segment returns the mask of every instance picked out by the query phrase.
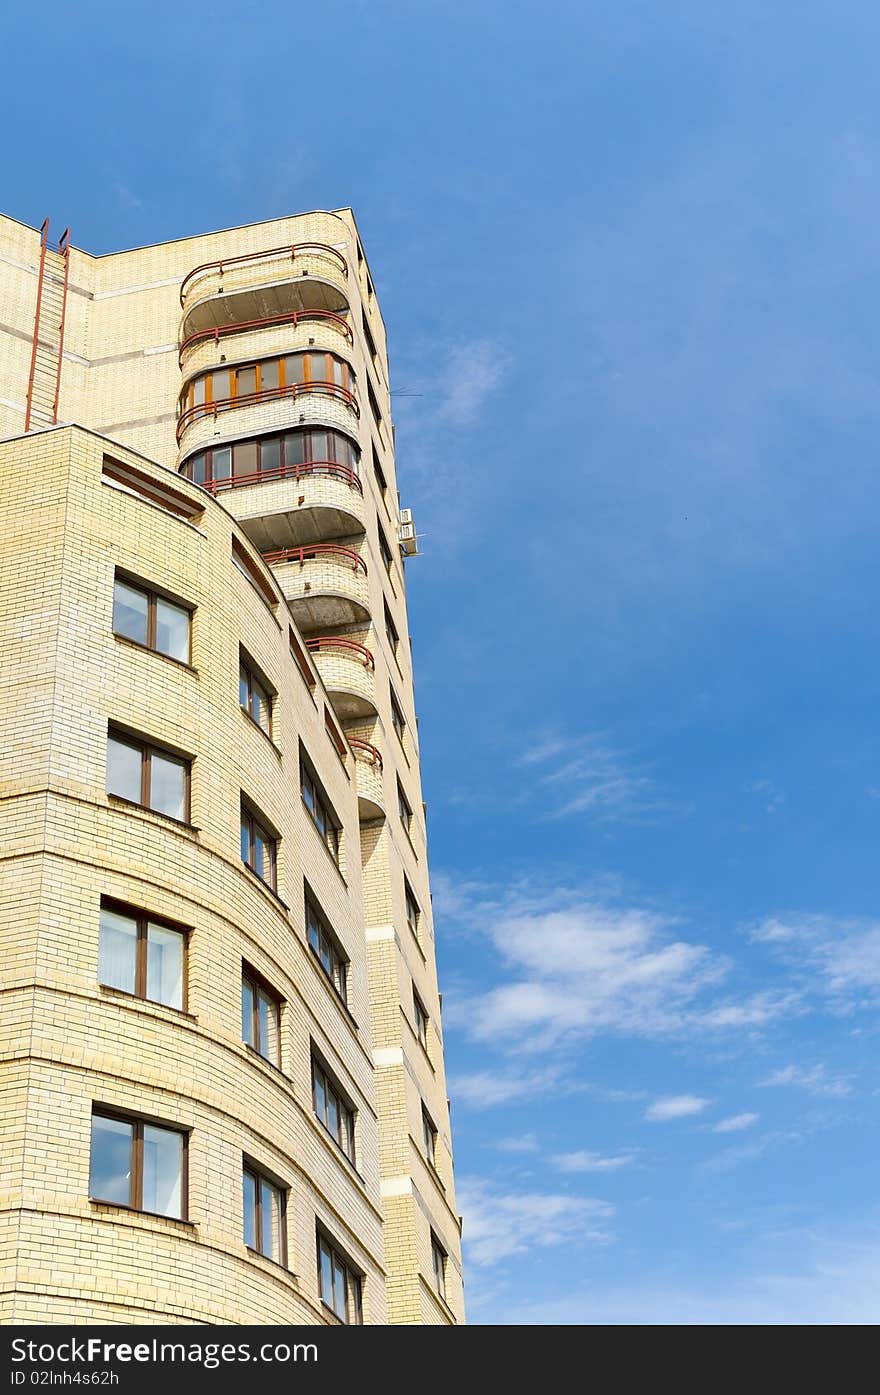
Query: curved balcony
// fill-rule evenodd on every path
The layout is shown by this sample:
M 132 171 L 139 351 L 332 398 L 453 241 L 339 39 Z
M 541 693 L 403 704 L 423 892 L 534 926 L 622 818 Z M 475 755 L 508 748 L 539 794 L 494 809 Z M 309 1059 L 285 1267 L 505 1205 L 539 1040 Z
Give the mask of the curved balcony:
M 342 721 L 361 718 L 372 718 L 378 715 L 375 686 L 375 662 L 371 651 L 362 644 L 346 636 L 325 636 L 308 637 L 306 644 L 313 656 L 320 676 L 331 698 L 336 714 Z
M 339 544 L 317 543 L 299 547 L 287 547 L 264 553 L 263 558 L 271 567 L 282 590 L 290 605 L 300 631 L 324 630 L 344 625 L 369 622 L 370 615 L 366 563 L 357 551 Z
M 348 741 L 355 758 L 356 787 L 358 796 L 359 814 L 361 821 L 370 821 L 385 817 L 382 755 L 378 749 L 370 743 L 360 738 L 349 737 Z
M 337 331 L 347 340 L 350 347 L 354 342 L 353 331 L 349 322 L 340 315 L 325 309 L 297 311 L 255 319 L 238 321 L 204 328 L 191 333 L 179 346 L 179 366 L 182 370 L 185 363 L 196 350 L 210 344 L 217 346 L 221 339 L 242 334 L 255 333 L 265 330 L 284 326 L 295 330 L 301 325 L 315 324 Z
M 299 546 L 365 532 L 363 489 L 356 473 L 348 467 L 331 462 L 313 462 L 295 466 L 284 466 L 254 474 L 207 481 L 201 486 L 220 500 L 241 525 L 256 548 L 262 553 L 290 546 Z
M 182 309 L 181 340 L 185 341 L 201 330 L 243 321 L 262 320 L 296 311 L 326 310 L 337 314 L 348 309 L 347 281 L 348 265 L 343 253 L 324 243 L 306 242 L 297 245 L 272 248 L 201 264 L 190 271 L 181 283 L 180 302 Z
M 188 427 L 201 420 L 216 420 L 219 415 L 234 410 L 243 410 L 271 402 L 287 399 L 291 401 L 312 394 L 329 397 L 345 404 L 357 418 L 361 414 L 356 396 L 348 389 L 331 381 L 318 382 L 302 382 L 221 399 L 216 402 L 195 404 L 187 408 L 180 414 L 176 429 L 176 438 L 179 446 Z

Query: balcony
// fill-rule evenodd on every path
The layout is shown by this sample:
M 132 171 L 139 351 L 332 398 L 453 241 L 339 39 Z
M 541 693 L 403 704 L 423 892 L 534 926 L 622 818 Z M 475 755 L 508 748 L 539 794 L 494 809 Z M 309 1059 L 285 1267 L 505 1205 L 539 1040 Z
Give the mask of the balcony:
M 349 736 L 348 741 L 355 758 L 355 768 L 360 820 L 364 822 L 384 818 L 383 760 L 380 751 L 366 740 Z
M 184 343 L 200 331 L 247 321 L 263 320 L 295 312 L 322 310 L 339 314 L 348 308 L 347 282 L 348 264 L 342 253 L 328 244 L 308 242 L 226 258 L 197 266 L 183 279 L 180 292 L 182 312 L 181 339 Z
M 242 414 L 235 422 L 242 435 L 261 428 L 290 426 L 295 402 L 300 415 L 316 416 L 320 414 L 320 407 L 308 406 L 308 398 L 330 399 L 342 405 L 355 420 L 361 415 L 357 399 L 352 391 L 332 381 L 304 381 L 223 398 L 215 402 L 194 404 L 185 408 L 179 416 L 176 431 L 177 442 L 180 446 L 188 431 L 187 450 L 194 439 L 201 445 L 213 439 L 217 431 L 216 421 L 230 411 Z M 193 433 L 192 428 L 201 422 L 205 429 Z M 349 423 L 343 415 L 344 424 Z
M 341 721 L 376 717 L 378 713 L 375 684 L 375 662 L 371 651 L 359 642 L 347 636 L 324 636 L 308 637 L 306 643 L 333 704 L 335 712 Z
M 272 469 L 203 482 L 201 486 L 217 498 L 240 524 L 257 550 L 264 553 L 292 546 L 300 546 L 365 532 L 363 489 L 356 473 L 349 467 L 326 461 Z
M 188 335 L 181 344 L 179 350 L 179 367 L 183 370 L 186 364 L 191 371 L 196 367 L 208 366 L 217 361 L 220 341 L 232 336 L 259 334 L 275 331 L 283 336 L 279 348 L 288 349 L 291 332 L 295 336 L 300 328 L 312 332 L 315 328 L 341 336 L 349 348 L 353 345 L 353 333 L 350 323 L 340 315 L 326 310 L 314 309 L 231 322 L 200 329 Z M 205 362 L 194 362 L 197 356 Z
M 366 563 L 356 550 L 337 544 L 316 543 L 305 546 L 280 548 L 263 554 L 290 605 L 300 631 L 326 630 L 345 625 L 368 623 L 370 618 Z

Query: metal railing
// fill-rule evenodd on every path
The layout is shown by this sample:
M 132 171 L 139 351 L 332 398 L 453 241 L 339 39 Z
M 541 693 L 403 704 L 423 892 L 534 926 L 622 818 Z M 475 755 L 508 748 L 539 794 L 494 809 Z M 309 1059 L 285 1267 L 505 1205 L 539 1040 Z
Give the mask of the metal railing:
M 325 649 L 330 649 L 334 648 L 343 650 L 351 657 L 362 663 L 364 667 L 371 670 L 375 670 L 375 661 L 372 652 L 362 644 L 342 636 L 318 636 L 306 639 L 307 648 L 312 652 L 319 652 Z
M 288 479 L 297 480 L 314 475 L 338 478 L 362 495 L 363 487 L 357 474 L 349 467 L 330 461 L 322 461 L 272 467 L 258 472 L 208 480 L 201 483 L 201 487 L 215 495 L 224 490 L 264 483 L 270 483 Z
M 261 250 L 257 252 L 237 255 L 198 265 L 189 272 L 181 284 L 180 293 L 180 306 L 184 307 L 187 286 L 207 272 L 215 271 L 221 278 L 229 268 L 256 261 L 269 260 L 283 256 L 288 257 L 294 262 L 297 256 L 315 252 L 327 256 L 338 263 L 342 276 L 347 278 L 348 266 L 346 258 L 335 248 L 329 245 L 315 242 L 301 243 Z
M 345 402 L 354 412 L 356 416 L 360 417 L 360 409 L 355 395 L 347 389 L 331 381 L 317 382 L 302 382 L 222 399 L 216 402 L 194 404 L 182 412 L 177 423 L 176 438 L 179 445 L 184 432 L 194 421 L 204 417 L 216 417 L 223 412 L 286 397 L 293 399 L 302 394 L 313 393 L 335 397 Z
M 370 743 L 359 738 L 349 737 L 348 741 L 356 759 L 372 765 L 381 771 L 383 767 L 383 759 L 380 751 Z
M 353 570 L 367 576 L 367 564 L 355 550 L 336 544 L 315 543 L 297 547 L 288 547 L 262 553 L 263 560 L 269 564 L 299 562 L 301 567 L 308 561 L 325 556 L 333 556 L 342 558 L 345 564 L 351 566 Z
M 210 341 L 218 343 L 221 338 L 253 330 L 257 330 L 283 324 L 291 324 L 295 327 L 299 322 L 316 321 L 328 321 L 343 332 L 349 341 L 353 344 L 353 333 L 351 325 L 341 316 L 331 311 L 315 309 L 295 311 L 259 319 L 240 321 L 226 325 L 213 327 L 197 331 L 187 337 L 181 344 L 179 350 L 179 367 L 183 368 L 183 361 L 186 353 L 198 343 Z

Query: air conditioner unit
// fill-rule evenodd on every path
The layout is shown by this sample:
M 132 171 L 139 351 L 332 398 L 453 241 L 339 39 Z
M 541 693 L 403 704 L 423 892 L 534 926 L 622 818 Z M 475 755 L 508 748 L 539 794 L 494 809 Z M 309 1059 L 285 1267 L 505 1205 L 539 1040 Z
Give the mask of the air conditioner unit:
M 399 518 L 401 525 L 412 525 L 413 523 L 412 509 L 401 509 L 400 511 Z
M 418 552 L 418 543 L 414 524 L 410 523 L 402 523 L 399 530 L 399 540 L 401 548 L 405 555 L 416 555 Z

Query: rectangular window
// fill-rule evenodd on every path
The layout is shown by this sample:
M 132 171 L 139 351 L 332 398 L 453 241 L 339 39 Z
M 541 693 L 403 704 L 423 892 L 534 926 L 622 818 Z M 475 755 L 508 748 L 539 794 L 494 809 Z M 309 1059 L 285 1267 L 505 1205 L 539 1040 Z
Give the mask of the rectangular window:
M 330 1073 L 312 1051 L 312 1064 L 313 1105 L 315 1114 L 354 1165 L 355 1159 L 355 1111 Z
M 408 925 L 418 940 L 419 937 L 420 915 L 420 909 L 408 882 L 404 877 L 405 905 L 406 917 Z
M 366 318 L 362 309 L 362 327 L 365 342 L 371 359 L 376 362 L 378 357 L 375 343 Z
M 392 721 L 395 731 L 402 745 L 404 744 L 406 729 L 406 722 L 393 691 L 394 690 L 390 690 L 390 701 Z
M 395 659 L 398 655 L 399 647 L 399 635 L 390 612 L 387 602 L 383 598 L 385 632 Z
M 343 764 L 346 762 L 347 748 L 346 743 L 329 709 L 325 703 L 324 713 L 325 728 L 329 738 Z
M 155 592 L 117 575 L 114 584 L 113 629 L 114 633 L 184 663 L 190 663 L 190 638 L 191 612 L 189 608 L 173 602 Z
M 404 793 L 399 780 L 397 780 L 397 787 L 399 814 L 401 822 L 408 835 L 411 833 L 413 815 L 412 810 Z
M 111 729 L 108 734 L 106 792 L 187 824 L 190 818 L 190 781 L 191 763 L 187 760 L 136 738 L 120 734 Z
M 362 1278 L 329 1238 L 318 1230 L 317 1237 L 318 1277 L 321 1300 L 344 1324 L 361 1324 L 363 1320 L 362 1311 Z
M 446 1271 L 447 1255 L 432 1231 L 431 1236 L 432 1264 L 435 1287 L 441 1298 L 446 1299 Z
M 232 562 L 237 568 L 251 583 L 269 607 L 273 609 L 278 602 L 278 597 L 271 583 L 260 566 L 237 539 L 232 538 Z
M 267 684 L 257 675 L 253 666 L 242 657 L 239 666 L 239 691 L 241 707 L 266 734 L 271 736 L 272 695 Z
M 368 376 L 367 379 L 367 393 L 371 412 L 375 423 L 379 429 L 381 437 L 382 420 L 379 407 Z
M 242 964 L 242 1038 L 244 1042 L 273 1064 L 280 1067 L 280 1034 L 281 1000 L 249 966 Z
M 383 564 L 390 577 L 392 570 L 392 566 L 393 560 L 391 551 L 381 527 L 377 522 L 379 549 Z
M 243 1239 L 247 1247 L 280 1264 L 286 1264 L 286 1192 L 254 1168 L 246 1164 L 243 1168 Z
M 296 664 L 310 692 L 313 692 L 316 685 L 316 680 L 313 673 L 305 650 L 298 640 L 291 626 L 289 632 L 289 647 L 291 656 Z
M 413 999 L 415 1027 L 417 1036 L 423 1048 L 427 1051 L 428 1047 L 428 1028 L 429 1020 L 427 1012 L 413 985 Z
M 103 456 L 102 474 L 104 481 L 132 492 L 184 520 L 193 521 L 203 513 L 203 507 L 184 493 L 172 488 L 131 466 L 115 460 L 108 456 Z
M 186 1219 L 186 1177 L 187 1133 L 175 1128 L 157 1125 L 137 1118 L 104 1113 L 96 1109 L 92 1116 L 89 1194 L 91 1199 L 118 1204 L 178 1219 Z
M 177 1009 L 183 1009 L 185 1004 L 186 931 L 154 919 L 144 913 L 103 900 L 100 911 L 98 977 L 101 984 Z
M 431 1166 L 436 1169 L 436 1156 L 437 1130 L 424 1106 L 422 1110 L 423 1135 L 426 1157 Z
M 241 860 L 274 891 L 277 889 L 277 850 L 278 840 L 257 815 L 244 805 L 241 807 Z
M 308 944 L 320 963 L 322 968 L 343 1001 L 347 1002 L 348 961 L 337 939 L 306 894 L 305 905 L 306 931 Z
M 335 861 L 339 862 L 339 834 L 340 824 L 310 766 L 301 751 L 300 765 L 301 787 L 303 801 L 316 827 Z

